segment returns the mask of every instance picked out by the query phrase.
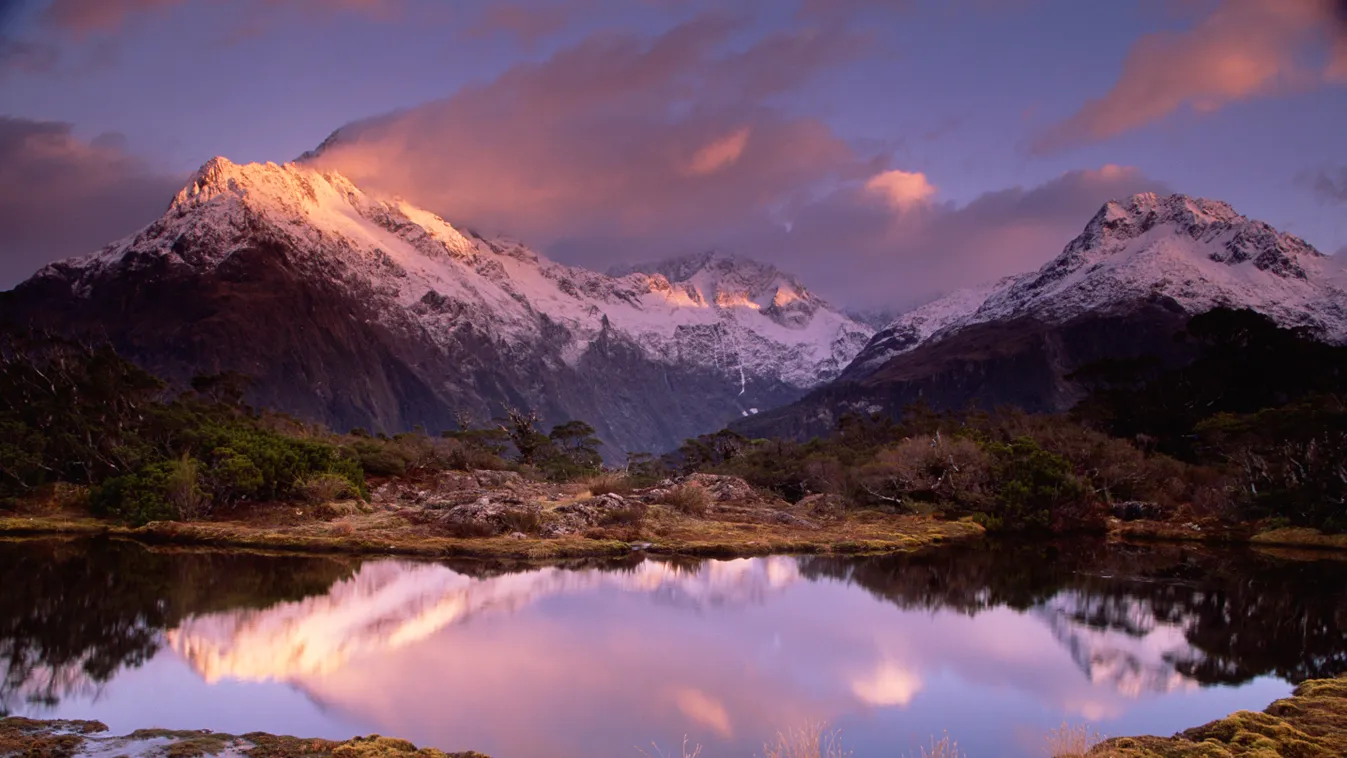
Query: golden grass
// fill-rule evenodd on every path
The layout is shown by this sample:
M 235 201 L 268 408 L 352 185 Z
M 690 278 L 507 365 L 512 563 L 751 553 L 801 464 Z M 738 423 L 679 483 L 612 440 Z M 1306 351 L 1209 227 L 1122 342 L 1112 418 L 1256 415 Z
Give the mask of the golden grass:
M 1095 730 L 1087 724 L 1071 724 L 1064 721 L 1061 726 L 1049 732 L 1046 738 L 1047 758 L 1079 758 L 1085 755 L 1094 747 L 1103 741 L 1103 737 Z
M 467 537 L 459 538 L 437 535 L 393 512 L 354 513 L 335 519 L 323 519 L 305 510 L 278 506 L 288 520 L 271 513 L 269 521 L 242 521 L 157 522 L 135 528 L 73 512 L 58 512 L 29 516 L 0 517 L 0 535 L 18 536 L 107 534 L 155 544 L 197 545 L 307 553 L 392 554 L 431 557 L 492 557 L 537 560 L 624 555 L 631 552 L 633 542 L 649 543 L 648 552 L 706 557 L 732 557 L 786 553 L 819 553 L 852 554 L 904 551 L 952 541 L 978 539 L 984 531 L 972 522 L 947 522 L 908 516 L 878 516 L 862 513 L 829 523 L 821 530 L 789 525 L 691 518 L 662 507 L 650 508 L 650 516 L 641 525 L 620 531 L 598 528 L 586 534 L 551 538 Z
M 929 747 L 920 747 L 918 754 L 913 754 L 911 758 L 964 758 L 964 754 L 959 749 L 957 743 L 945 732 L 939 739 L 932 737 Z
M 659 502 L 682 514 L 700 517 L 707 513 L 713 501 L 711 496 L 704 486 L 694 483 L 688 483 L 675 486 L 666 491 L 660 498 Z
M 585 479 L 581 482 L 589 493 L 594 496 L 609 494 L 627 495 L 636 488 L 626 475 L 614 472 L 604 472 Z
M 775 743 L 764 744 L 763 758 L 848 758 L 852 754 L 842 747 L 839 730 L 829 729 L 826 722 L 809 722 L 796 729 L 778 733 Z
M 1347 534 L 1324 534 L 1314 529 L 1300 528 L 1283 528 L 1263 532 L 1253 536 L 1250 540 L 1253 545 L 1268 546 L 1281 546 L 1338 549 L 1347 549 Z

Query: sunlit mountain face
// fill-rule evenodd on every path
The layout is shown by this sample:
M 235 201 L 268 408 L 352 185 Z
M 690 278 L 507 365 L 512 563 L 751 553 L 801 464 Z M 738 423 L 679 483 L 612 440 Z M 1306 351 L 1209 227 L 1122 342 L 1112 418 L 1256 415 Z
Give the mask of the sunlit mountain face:
M 127 545 L 77 552 L 32 546 L 0 546 L 0 574 L 40 558 L 51 566 L 51 581 L 27 595 L 5 597 L 0 649 L 7 666 L 3 706 L 17 714 L 99 717 L 117 729 L 153 708 L 167 727 L 298 731 L 332 738 L 378 731 L 449 749 L 473 748 L 497 755 L 606 755 L 681 743 L 683 735 L 720 755 L 752 754 L 777 731 L 818 719 L 839 726 L 856 754 L 899 753 L 946 729 L 975 754 L 1034 755 L 1045 731 L 1065 719 L 1090 721 L 1105 733 L 1169 732 L 1281 696 L 1295 679 L 1347 671 L 1347 566 L 1329 561 L 1283 561 L 1251 554 L 1206 554 L 1173 549 L 950 549 L 927 555 L 858 559 L 780 557 L 696 563 L 633 559 L 511 570 L 487 564 L 251 558 L 153 554 Z M 216 578 L 209 592 L 196 587 L 207 571 Z

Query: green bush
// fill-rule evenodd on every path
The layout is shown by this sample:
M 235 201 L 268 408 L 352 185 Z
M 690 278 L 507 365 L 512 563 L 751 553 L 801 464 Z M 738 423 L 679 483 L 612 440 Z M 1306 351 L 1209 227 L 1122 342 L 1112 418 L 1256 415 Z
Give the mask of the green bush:
M 173 520 L 186 520 L 200 517 L 209 504 L 209 497 L 198 485 L 199 460 L 185 458 L 152 464 L 133 474 L 110 479 L 91 493 L 90 508 L 97 515 L 117 518 L 138 526 L 152 521 Z
M 364 473 L 375 476 L 397 476 L 405 473 L 408 466 L 408 460 L 389 445 L 374 440 L 368 441 L 361 440 L 352 446 L 358 458 L 359 464 Z
M 1097 525 L 1102 515 L 1089 490 L 1074 473 L 1070 462 L 1060 456 L 1045 450 L 1032 438 L 1022 437 L 1007 443 L 989 444 L 988 451 L 997 459 L 994 490 L 995 496 L 990 509 L 984 512 L 988 522 L 1006 530 L 1030 530 Z

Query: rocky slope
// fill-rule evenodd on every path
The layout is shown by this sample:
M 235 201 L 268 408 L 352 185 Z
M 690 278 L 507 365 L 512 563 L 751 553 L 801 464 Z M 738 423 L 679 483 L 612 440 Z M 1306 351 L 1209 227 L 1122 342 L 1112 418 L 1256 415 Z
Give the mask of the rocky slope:
M 723 427 L 728 420 L 796 399 L 809 388 L 838 375 L 874 330 L 839 313 L 775 268 L 721 255 L 698 256 L 616 276 L 560 265 L 509 239 L 483 239 L 403 201 L 369 196 L 339 175 L 295 164 L 237 165 L 219 157 L 207 163 L 175 198 L 162 219 L 94 254 L 49 265 L 11 292 L 0 294 L 0 320 L 111 342 L 124 354 L 176 383 L 205 372 L 238 370 L 255 378 L 251 401 L 328 423 L 339 430 L 360 426 L 391 433 L 421 425 L 432 432 L 453 427 L 462 412 L 484 422 L 509 405 L 535 407 L 548 423 L 580 418 L 596 426 L 614 458 L 629 450 L 667 450 L 689 436 Z
M 1163 196 L 1147 193 L 1106 204 L 1058 256 L 1038 270 L 960 291 L 909 312 L 878 332 L 837 380 L 790 407 L 739 424 L 749 433 L 808 435 L 826 432 L 842 411 L 896 413 L 919 398 L 936 407 L 1010 404 L 1038 411 L 1064 410 L 1080 399 L 1080 389 L 1065 377 L 1078 367 L 1103 358 L 1153 355 L 1173 364 L 1186 359 L 1185 347 L 1172 339 L 1191 316 L 1218 307 L 1249 308 L 1269 316 L 1284 326 L 1306 328 L 1328 342 L 1347 342 L 1347 272 L 1341 259 L 1324 255 L 1299 238 L 1238 214 L 1226 203 L 1178 195 Z

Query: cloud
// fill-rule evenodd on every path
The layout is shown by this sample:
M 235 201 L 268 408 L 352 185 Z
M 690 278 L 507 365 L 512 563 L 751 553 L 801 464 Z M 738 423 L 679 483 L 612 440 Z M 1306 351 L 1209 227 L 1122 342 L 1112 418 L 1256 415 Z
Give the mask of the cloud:
M 895 169 L 882 172 L 870 178 L 865 184 L 866 189 L 883 197 L 890 205 L 900 209 L 906 209 L 926 204 L 936 193 L 936 188 L 931 185 L 924 174 L 916 172 L 908 172 Z
M 343 173 L 362 187 L 400 195 L 470 229 L 519 237 L 559 260 L 597 269 L 716 248 L 770 261 L 799 274 L 810 287 L 845 304 L 881 308 L 909 306 L 946 291 L 1037 267 L 1058 253 L 1106 200 L 1166 187 L 1131 168 L 1116 166 L 1067 173 L 1040 186 L 992 191 L 962 205 L 938 201 L 937 178 L 847 141 L 822 122 L 773 107 L 778 95 L 803 86 L 811 77 L 855 53 L 854 38 L 799 28 L 746 40 L 744 26 L 721 16 L 702 16 L 651 39 L 611 34 L 595 35 L 538 63 L 520 64 L 493 81 L 461 90 L 448 98 L 342 127 L 308 160 Z
M 908 706 L 923 687 L 923 681 L 919 674 L 904 666 L 889 660 L 883 660 L 877 669 L 852 681 L 852 692 L 861 701 L 874 707 Z
M 118 135 L 102 135 L 87 143 L 75 137 L 69 124 L 0 116 L 0 173 L 6 180 L 0 183 L 0 288 L 9 288 L 51 260 L 87 253 L 156 219 L 165 209 L 183 178 L 163 175 L 124 151 Z
M 822 186 L 874 174 L 882 157 L 862 156 L 821 121 L 789 113 L 771 104 L 774 97 L 800 87 L 821 70 L 851 57 L 858 45 L 849 35 L 794 29 L 742 40 L 749 30 L 733 19 L 707 14 L 648 39 L 615 33 L 596 34 L 540 63 L 519 64 L 495 80 L 412 109 L 348 125 L 336 133 L 313 160 L 371 188 L 396 193 L 478 231 L 514 234 L 579 263 L 602 267 L 638 258 L 693 252 L 718 243 L 746 223 L 767 224 L 774 211 Z
M 1347 203 L 1347 167 L 1323 169 L 1312 175 L 1305 177 L 1311 189 L 1321 201 L 1332 204 Z
M 1181 32 L 1163 31 L 1145 35 L 1133 45 L 1123 64 L 1121 77 L 1103 97 L 1090 101 L 1075 114 L 1042 135 L 1032 145 L 1036 152 L 1050 151 L 1089 141 L 1102 140 L 1154 123 L 1184 108 L 1196 113 L 1210 113 L 1235 102 L 1347 78 L 1347 39 L 1335 7 L 1341 5 L 1340 0 L 1224 0 L 1191 28 Z M 1334 58 L 1326 66 L 1311 53 L 1326 42 L 1335 46 Z
M 713 173 L 736 162 L 742 154 L 749 138 L 750 132 L 749 127 L 743 127 L 705 145 L 694 154 L 687 170 L 690 174 L 703 175 Z
M 94 32 L 115 32 L 136 16 L 148 15 L 185 4 L 189 0 L 52 0 L 43 13 L 43 20 L 56 28 L 78 35 Z M 314 14 L 348 11 L 371 13 L 385 13 L 400 4 L 400 0 L 252 0 L 249 4 L 266 9 L 292 9 Z
M 502 33 L 513 36 L 526 47 L 531 47 L 565 27 L 577 9 L 575 3 L 564 0 L 552 0 L 548 2 L 531 4 L 520 2 L 498 2 L 489 4 L 483 9 L 479 18 L 469 32 L 475 35 L 486 36 Z
M 948 291 L 1036 268 L 1056 256 L 1105 202 L 1144 191 L 1169 192 L 1168 187 L 1132 168 L 1110 165 L 1098 169 L 1072 171 L 1032 188 L 1017 187 L 984 193 L 966 204 L 936 203 L 915 212 L 896 212 L 886 198 L 862 188 L 844 188 L 828 196 L 789 208 L 790 227 L 770 234 L 748 233 L 739 239 L 736 248 L 771 256 L 778 263 L 800 274 L 811 287 L 842 302 L 865 307 L 910 307 Z

